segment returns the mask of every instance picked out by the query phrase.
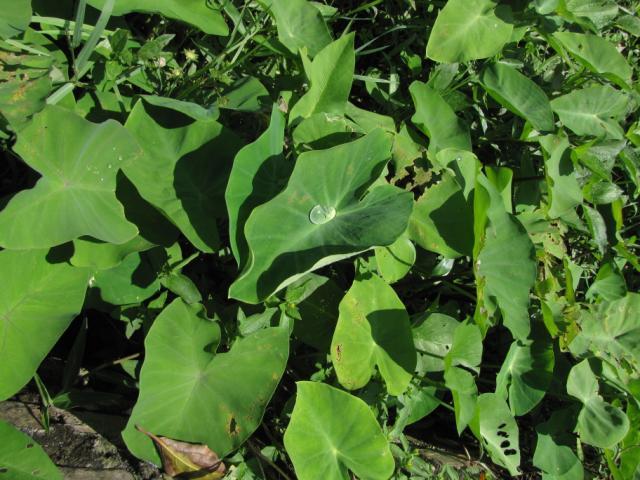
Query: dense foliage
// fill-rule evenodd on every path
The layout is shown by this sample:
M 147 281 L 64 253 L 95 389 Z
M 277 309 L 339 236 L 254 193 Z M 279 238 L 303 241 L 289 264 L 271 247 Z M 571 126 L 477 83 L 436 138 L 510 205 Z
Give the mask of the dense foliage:
M 559 480 L 591 478 L 640 479 L 640 211 L 640 139 L 638 75 L 640 8 L 635 2 L 604 0 L 371 0 L 364 2 L 344 0 L 1 0 L 0 15 L 0 401 L 27 387 L 38 391 L 45 407 L 129 412 L 122 436 L 130 454 L 191 478 L 408 479 L 528 476 Z M 0 422 L 0 479 L 62 478 L 42 450 L 10 425 Z

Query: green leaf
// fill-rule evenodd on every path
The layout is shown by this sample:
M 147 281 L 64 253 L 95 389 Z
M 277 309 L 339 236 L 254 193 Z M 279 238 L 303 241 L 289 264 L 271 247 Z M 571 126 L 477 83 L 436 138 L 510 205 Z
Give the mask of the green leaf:
M 524 341 L 513 341 L 496 379 L 496 393 L 508 400 L 512 413 L 516 416 L 520 416 L 529 412 L 542 400 L 550 385 L 553 377 L 554 361 L 553 343 L 541 327 L 533 330 L 532 338 Z
M 444 360 L 453 343 L 454 333 L 460 323 L 454 318 L 444 314 L 438 313 L 432 313 L 421 323 L 413 328 L 413 336 L 415 348 L 419 352 L 418 371 L 433 372 L 443 371 L 445 369 Z
M 415 247 L 406 233 L 397 239 L 394 243 L 387 247 L 379 247 L 375 249 L 375 254 L 377 269 L 382 278 L 389 284 L 397 282 L 401 279 L 410 271 L 416 260 L 416 252 Z
M 627 114 L 630 99 L 624 94 L 607 85 L 597 85 L 574 91 L 550 101 L 552 108 L 558 115 L 562 124 L 578 135 L 621 139 L 625 136 L 619 123 Z
M 254 142 L 242 148 L 235 157 L 226 190 L 225 195 L 229 221 L 229 239 L 231 248 L 240 270 L 245 266 L 249 254 L 247 243 L 243 235 L 245 224 L 252 210 L 259 205 L 269 200 L 283 188 L 291 170 L 292 166 L 285 162 L 283 151 L 284 141 L 285 117 L 275 104 L 272 110 L 269 128 Z
M 600 304 L 595 314 L 585 314 L 580 324 L 582 337 L 590 343 L 593 350 L 597 352 L 604 352 L 618 359 L 625 359 L 640 368 L 640 352 L 638 348 L 640 341 L 640 294 L 630 292 L 625 296 L 617 300 Z
M 235 82 L 223 92 L 218 102 L 219 108 L 247 112 L 257 112 L 263 109 L 264 105 L 270 103 L 269 92 L 261 82 L 256 77 L 242 77 Z
M 355 65 L 354 34 L 350 33 L 339 38 L 322 49 L 315 57 L 306 71 L 310 84 L 309 90 L 305 93 L 291 109 L 289 119 L 293 123 L 319 112 L 341 114 L 345 112 L 352 84 Z
M 581 204 L 583 197 L 577 174 L 570 156 L 570 145 L 566 135 L 562 133 L 557 135 L 549 135 L 539 138 L 543 150 L 545 161 L 545 176 L 548 187 L 549 207 L 547 214 L 551 219 L 563 217 L 573 212 L 575 207 Z
M 588 360 L 584 360 L 572 368 L 567 379 L 567 392 L 572 396 L 578 399 L 583 405 L 579 415 L 576 429 L 582 441 L 591 445 L 601 448 L 612 448 L 625 437 L 630 427 L 628 418 L 623 411 L 604 401 L 602 397 L 598 394 L 599 390 L 598 380 L 594 373 Z
M 479 373 L 479 367 L 482 357 L 482 335 L 480 330 L 476 325 L 461 323 L 457 327 L 453 335 L 451 347 L 444 360 L 445 368 L 458 366 L 462 366 Z
M 403 304 L 394 291 L 384 280 L 374 274 L 366 274 L 361 277 L 357 276 L 350 289 L 344 297 L 339 306 L 339 316 L 331 346 L 331 357 L 340 384 L 346 388 L 352 390 L 364 387 L 369 381 L 374 371 L 374 367 L 377 366 L 390 394 L 397 396 L 407 389 L 416 365 L 416 353 L 414 349 L 409 317 Z
M 313 57 L 332 41 L 330 32 L 320 12 L 312 3 L 305 0 L 259 0 L 272 14 L 276 21 L 279 41 L 296 56 L 300 49 L 306 49 L 309 55 Z
M 62 480 L 62 475 L 41 447 L 29 437 L 4 421 L 0 420 L 0 472 L 1 478 L 15 480 Z
M 509 7 L 503 4 L 499 5 L 491 0 L 449 0 L 437 17 L 429 38 L 427 46 L 427 56 L 433 60 L 444 63 L 464 62 L 477 59 L 488 58 L 500 52 L 505 44 L 510 40 L 513 28 L 511 24 L 504 20 L 511 18 L 511 11 Z
M 285 447 L 293 463 L 297 477 L 301 480 L 350 480 L 349 470 L 362 480 L 388 480 L 394 471 L 394 460 L 387 441 L 372 411 L 364 401 L 347 393 L 322 383 L 304 382 L 297 382 L 297 399 L 284 438 Z
M 187 305 L 180 299 L 176 299 L 157 317 L 145 339 L 146 356 L 140 375 L 140 395 L 122 435 L 127 446 L 136 457 L 160 464 L 160 459 L 151 440 L 136 429 L 136 424 L 155 434 L 178 440 L 205 444 L 221 458 L 242 444 L 260 424 L 265 409 L 284 371 L 288 356 L 288 331 L 281 328 L 268 328 L 236 341 L 228 352 L 216 354 L 221 334 L 219 324 L 206 318 L 202 304 Z
M 618 15 L 618 6 L 614 0 L 564 0 L 564 6 L 568 12 L 576 17 L 575 20 L 582 24 L 586 24 L 585 27 L 593 29 L 593 27 L 600 29 L 612 21 Z M 590 23 L 586 22 L 584 19 L 590 20 Z
M 27 164 L 39 172 L 43 176 L 32 189 L 22 191 L 15 195 L 0 213 L 0 245 L 13 249 L 44 248 L 55 246 L 85 235 L 108 242 L 119 244 L 127 242 L 137 235 L 138 229 L 125 218 L 123 205 L 117 200 L 115 193 L 117 171 L 128 162 L 139 159 L 141 153 L 140 148 L 128 132 L 114 120 L 95 125 L 69 111 L 58 107 L 50 106 L 34 117 L 31 124 L 22 130 L 14 149 Z
M 32 13 L 31 8 L 31 0 L 6 0 L 2 2 L 2 10 L 0 13 L 0 38 L 5 39 L 13 37 L 26 30 L 30 22 Z
M 451 392 L 454 403 L 454 410 L 457 432 L 460 435 L 472 420 L 475 412 L 478 394 L 477 387 L 473 375 L 468 371 L 458 367 L 448 367 L 445 371 L 444 375 L 445 385 Z
M 607 262 L 602 265 L 596 275 L 595 280 L 588 289 L 585 296 L 589 300 L 599 297 L 606 301 L 612 301 L 624 298 L 627 292 L 627 287 L 623 276 L 614 262 Z
M 0 363 L 3 367 L 0 371 L 0 400 L 4 400 L 20 390 L 34 375 L 39 365 L 81 309 L 89 279 L 89 271 L 85 269 L 75 268 L 63 263 L 57 264 L 48 263 L 46 259 L 47 252 L 42 250 L 18 251 L 0 251 L 0 277 L 7 280 L 0 292 Z
M 329 149 L 304 153 L 298 158 L 286 189 L 271 200 L 254 209 L 245 225 L 245 237 L 249 246 L 250 258 L 243 272 L 230 287 L 229 296 L 250 303 L 258 303 L 306 273 L 377 246 L 391 245 L 406 229 L 413 202 L 410 194 L 390 185 L 383 185 L 374 188 L 362 198 L 365 191 L 377 179 L 389 158 L 392 138 L 379 129 L 358 140 Z
M 104 301 L 116 305 L 138 304 L 154 295 L 160 288 L 159 273 L 146 255 L 142 255 L 138 253 L 132 253 L 123 259 L 120 264 L 110 269 L 99 271 L 93 276 L 91 286 L 99 290 L 99 296 Z
M 113 15 L 124 15 L 131 12 L 158 13 L 172 19 L 176 19 L 197 27 L 206 34 L 224 36 L 228 35 L 228 28 L 217 4 L 206 0 L 117 0 L 113 10 Z M 87 4 L 101 10 L 107 0 L 88 0 Z
M 433 89 L 426 84 L 415 80 L 409 87 L 416 111 L 411 120 L 430 139 L 429 146 L 429 154 L 434 155 L 445 148 L 453 148 L 471 151 L 471 140 L 468 127 L 456 115 L 453 110 L 437 91 Z
M 225 174 L 231 166 L 231 161 L 239 145 L 239 140 L 228 130 L 217 122 L 191 119 L 172 109 L 157 107 L 141 101 L 134 107 L 127 120 L 126 127 L 138 141 L 143 150 L 143 156 L 123 168 L 125 174 L 134 184 L 142 197 L 162 211 L 199 250 L 212 253 L 219 245 L 219 237 L 214 218 L 223 217 L 222 198 L 227 178 Z
M 571 55 L 586 68 L 595 73 L 602 75 L 623 88 L 628 88 L 632 78 L 633 70 L 624 57 L 618 50 L 615 45 L 604 38 L 595 35 L 570 32 L 556 32 L 552 36 L 560 42 L 563 47 L 568 50 Z
M 530 327 L 528 307 L 529 303 L 529 293 L 536 280 L 537 266 L 535 255 L 535 248 L 523 226 L 516 217 L 506 210 L 500 193 L 490 181 L 482 175 L 478 175 L 475 198 L 475 219 L 477 234 L 475 252 L 475 271 L 477 280 L 478 302 L 476 317 L 483 326 L 494 314 L 498 308 L 501 312 L 504 324 L 516 339 L 524 340 L 529 336 Z
M 537 433 L 537 443 L 532 463 L 543 472 L 545 478 L 556 480 L 584 480 L 584 469 L 581 462 L 572 448 L 576 443 L 575 437 L 570 432 L 573 427 L 568 425 L 567 418 L 572 416 L 566 409 L 554 412 L 548 421 L 540 424 L 536 427 Z
M 471 427 L 476 437 L 480 440 L 493 461 L 507 469 L 512 476 L 520 475 L 519 468 L 520 462 L 519 433 L 517 424 L 506 402 L 499 395 L 492 393 L 485 393 L 478 397 L 475 415 Z
M 217 105 L 213 105 L 207 108 L 195 103 L 177 100 L 176 99 L 154 95 L 141 95 L 141 98 L 147 103 L 152 105 L 177 111 L 195 120 L 210 121 L 216 121 L 219 116 L 219 109 Z
M 549 101 L 545 93 L 538 85 L 514 68 L 503 63 L 495 62 L 485 66 L 480 76 L 480 81 L 487 92 L 499 103 L 512 112 L 530 122 L 535 129 L 541 131 L 550 131 L 554 129 L 554 118 Z

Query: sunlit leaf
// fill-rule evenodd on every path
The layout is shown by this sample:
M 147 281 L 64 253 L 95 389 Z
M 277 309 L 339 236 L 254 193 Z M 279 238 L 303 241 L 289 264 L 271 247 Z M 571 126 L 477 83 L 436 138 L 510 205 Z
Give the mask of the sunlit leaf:
M 377 275 L 367 274 L 357 278 L 341 302 L 339 309 L 340 313 L 331 345 L 331 357 L 340 384 L 351 390 L 363 387 L 368 383 L 373 373 L 373 368 L 377 366 L 390 394 L 399 395 L 405 391 L 411 379 L 416 363 L 416 357 L 408 315 L 403 304 L 391 287 Z
M 394 472 L 394 460 L 387 441 L 372 411 L 364 401 L 347 393 L 322 383 L 306 382 L 297 382 L 297 399 L 284 438 L 285 447 L 292 460 L 297 476 L 300 480 L 350 480 L 349 470 L 362 480 L 387 480 Z
M 62 480 L 62 475 L 41 447 L 29 437 L 1 419 L 0 421 L 0 478 L 19 480 Z

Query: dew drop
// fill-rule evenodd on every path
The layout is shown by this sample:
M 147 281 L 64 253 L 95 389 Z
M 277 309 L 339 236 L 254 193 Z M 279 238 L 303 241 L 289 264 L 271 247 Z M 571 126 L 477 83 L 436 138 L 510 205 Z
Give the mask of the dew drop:
M 314 224 L 323 224 L 328 222 L 334 218 L 336 214 L 335 208 L 330 206 L 329 207 L 320 205 L 315 205 L 311 210 L 309 214 L 309 220 Z

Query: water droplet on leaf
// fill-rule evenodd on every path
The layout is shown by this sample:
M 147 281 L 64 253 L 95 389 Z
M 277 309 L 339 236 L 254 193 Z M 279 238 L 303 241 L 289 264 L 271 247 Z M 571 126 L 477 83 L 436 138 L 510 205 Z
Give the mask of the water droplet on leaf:
M 328 222 L 334 218 L 336 214 L 336 211 L 334 207 L 329 206 L 315 205 L 311 210 L 309 214 L 309 218 L 312 224 L 323 224 Z

